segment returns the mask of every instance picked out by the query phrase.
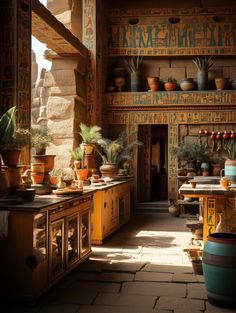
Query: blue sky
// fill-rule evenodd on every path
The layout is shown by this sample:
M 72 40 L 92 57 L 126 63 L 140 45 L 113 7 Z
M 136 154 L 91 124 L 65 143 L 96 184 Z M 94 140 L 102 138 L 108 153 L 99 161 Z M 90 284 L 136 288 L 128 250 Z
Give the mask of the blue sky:
M 39 71 L 38 71 L 40 75 L 40 73 L 42 68 L 46 68 L 48 71 L 51 67 L 51 62 L 48 61 L 43 58 L 44 51 L 47 49 L 46 45 L 42 43 L 33 36 L 32 37 L 32 48 L 33 50 L 36 54 L 36 62 L 38 63 Z M 40 0 L 40 2 L 44 5 L 46 5 L 46 0 Z

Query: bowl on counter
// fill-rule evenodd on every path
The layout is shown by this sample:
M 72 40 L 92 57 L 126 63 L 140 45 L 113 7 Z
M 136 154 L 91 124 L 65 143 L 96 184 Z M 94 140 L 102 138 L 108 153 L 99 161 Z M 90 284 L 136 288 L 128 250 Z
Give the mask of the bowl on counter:
M 22 198 L 25 202 L 30 202 L 34 201 L 35 195 L 35 191 L 37 191 L 33 188 L 27 188 L 23 189 L 24 188 L 20 189 L 17 189 L 16 192 L 18 196 Z

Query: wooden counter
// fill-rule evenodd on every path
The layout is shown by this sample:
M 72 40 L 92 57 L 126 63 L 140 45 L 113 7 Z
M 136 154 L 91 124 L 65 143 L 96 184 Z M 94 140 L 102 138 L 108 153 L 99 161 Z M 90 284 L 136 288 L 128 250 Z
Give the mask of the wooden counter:
M 130 178 L 129 180 L 118 182 L 114 182 L 106 186 L 102 186 L 96 189 L 94 193 L 94 207 L 92 211 L 91 220 L 91 240 L 92 244 L 102 245 L 103 239 L 112 233 L 124 224 L 130 219 L 130 201 L 131 185 L 133 181 Z M 88 188 L 84 190 L 88 190 L 92 187 L 88 187 Z
M 88 192 L 80 196 L 74 197 L 57 197 L 52 195 L 44 196 L 37 196 L 33 202 L 26 202 L 21 204 L 4 206 L 1 210 L 10 211 L 8 222 L 8 236 L 0 239 L 0 248 L 2 252 L 0 260 L 1 272 L 1 281 L 5 295 L 9 297 L 18 298 L 23 298 L 29 300 L 35 300 L 44 292 L 90 255 L 91 249 L 90 223 L 93 193 Z
M 231 188 L 227 189 L 223 189 L 219 184 L 203 184 L 197 183 L 196 188 L 192 188 L 191 184 L 184 184 L 179 188 L 179 193 L 187 197 L 195 198 L 199 198 L 200 204 L 200 210 L 202 210 L 204 219 L 203 222 L 204 223 L 203 228 L 203 239 L 205 243 L 209 234 L 214 232 L 219 221 L 219 214 L 222 213 L 226 215 L 228 210 L 235 208 L 236 185 L 231 185 Z

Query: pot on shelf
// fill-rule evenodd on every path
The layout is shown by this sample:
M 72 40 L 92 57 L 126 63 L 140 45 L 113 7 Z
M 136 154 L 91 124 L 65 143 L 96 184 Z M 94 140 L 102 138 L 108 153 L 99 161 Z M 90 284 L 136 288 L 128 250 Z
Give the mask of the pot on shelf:
M 185 91 L 189 91 L 194 89 L 194 82 L 193 78 L 183 78 L 180 82 L 180 86 L 181 90 Z
M 215 83 L 217 90 L 223 90 L 227 89 L 228 83 L 228 78 L 215 78 Z
M 139 72 L 131 72 L 130 76 L 131 84 L 131 92 L 138 92 L 140 89 L 140 77 Z
M 174 91 L 176 89 L 177 85 L 175 82 L 165 82 L 164 85 L 164 87 L 166 91 Z
M 3 161 L 5 166 L 17 166 L 17 165 L 19 161 L 20 156 L 22 149 L 2 149 L 0 152 Z
M 198 72 L 197 73 L 197 82 L 198 90 L 202 91 L 204 90 L 208 90 L 208 72 L 206 71 L 200 71 Z
M 149 77 L 147 77 L 148 85 L 150 89 L 150 91 L 157 91 L 159 88 L 159 77 L 151 76 Z

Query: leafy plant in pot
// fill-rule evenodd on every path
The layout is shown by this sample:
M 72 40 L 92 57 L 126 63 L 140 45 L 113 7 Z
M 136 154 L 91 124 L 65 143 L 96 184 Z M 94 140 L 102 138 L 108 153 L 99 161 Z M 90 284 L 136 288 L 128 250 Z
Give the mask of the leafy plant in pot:
M 101 151 L 97 146 L 96 149 L 98 153 L 101 157 L 103 161 L 103 163 L 100 169 L 102 176 L 106 176 L 112 178 L 113 178 L 117 175 L 118 167 L 122 162 L 128 160 L 132 160 L 132 154 L 134 146 L 137 145 L 139 146 L 143 144 L 139 141 L 134 141 L 128 144 L 128 139 L 125 133 L 122 133 L 116 140 L 112 140 L 105 138 L 101 139 L 97 142 L 101 149 Z
M 35 154 L 38 155 L 45 155 L 46 153 L 46 149 L 50 144 L 51 140 L 52 142 L 52 137 L 49 130 L 47 126 L 35 126 L 31 128 L 31 145 L 34 149 L 35 147 Z
M 177 82 L 176 79 L 170 76 L 171 77 L 167 77 L 167 78 L 164 82 L 164 87 L 166 91 L 171 91 L 175 90 L 177 86 Z
M 15 107 L 11 107 L 6 113 L 4 113 L 0 120 L 0 148 L 1 154 L 3 161 L 6 166 L 17 166 L 21 152 L 24 147 L 29 142 L 29 138 L 30 134 L 28 129 L 24 128 L 16 128 L 16 122 Z
M 226 146 L 226 149 L 228 153 L 228 158 L 229 159 L 225 160 L 225 165 L 224 172 L 225 170 L 225 175 L 231 183 L 236 183 L 236 133 L 232 132 L 231 133 L 230 138 Z
M 85 152 L 83 148 L 85 147 L 83 145 L 81 149 L 81 147 L 76 147 L 75 149 L 71 150 L 70 149 L 71 155 L 74 161 L 73 164 L 74 170 L 76 173 L 78 179 L 81 180 L 87 180 L 89 172 L 88 167 L 87 169 L 84 165 L 84 154 Z

